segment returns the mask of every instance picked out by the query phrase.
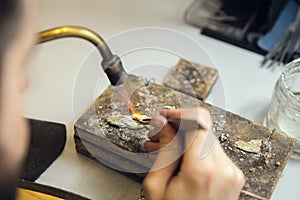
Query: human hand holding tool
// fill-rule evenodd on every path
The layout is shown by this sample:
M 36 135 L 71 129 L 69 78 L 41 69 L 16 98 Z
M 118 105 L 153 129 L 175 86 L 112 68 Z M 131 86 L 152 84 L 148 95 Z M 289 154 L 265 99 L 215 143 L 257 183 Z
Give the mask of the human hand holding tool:
M 177 109 L 163 110 L 160 115 L 152 118 L 152 126 L 154 127 L 149 134 L 151 141 L 145 143 L 145 149 L 151 152 L 158 151 L 156 159 L 151 171 L 149 172 L 144 181 L 143 187 L 146 200 L 189 199 L 229 200 L 238 199 L 240 193 L 245 182 L 243 173 L 231 161 L 224 152 L 219 143 L 211 147 L 211 151 L 206 157 L 200 158 L 200 153 L 203 149 L 206 138 L 211 132 L 211 117 L 207 110 L 200 108 L 194 109 L 179 110 Z M 177 125 L 172 121 L 167 119 L 178 118 L 192 120 L 197 122 L 202 125 L 192 130 L 184 131 L 179 128 L 184 133 L 185 145 L 185 150 L 183 154 L 180 137 L 176 137 Z

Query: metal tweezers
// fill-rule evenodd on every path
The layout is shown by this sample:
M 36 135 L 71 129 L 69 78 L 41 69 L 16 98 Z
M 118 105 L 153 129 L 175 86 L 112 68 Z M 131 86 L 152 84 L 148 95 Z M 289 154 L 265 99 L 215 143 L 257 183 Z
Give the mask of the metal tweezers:
M 180 130 L 186 131 L 197 130 L 201 129 L 202 130 L 207 130 L 206 126 L 202 125 L 199 121 L 195 120 L 182 118 L 178 117 L 167 117 L 167 120 L 171 125 Z
M 198 121 L 197 120 L 189 119 L 178 117 L 169 117 L 168 115 L 167 120 L 174 128 L 185 131 L 196 130 L 200 129 L 205 130 L 207 130 L 207 128 Z M 150 124 L 151 122 L 151 117 L 144 115 L 142 115 L 138 117 L 134 117 L 133 115 L 133 119 L 143 124 Z

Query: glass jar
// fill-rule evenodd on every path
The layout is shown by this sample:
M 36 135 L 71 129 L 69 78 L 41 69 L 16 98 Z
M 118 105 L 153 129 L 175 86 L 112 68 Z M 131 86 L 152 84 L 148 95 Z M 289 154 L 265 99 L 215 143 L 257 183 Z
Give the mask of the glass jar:
M 267 115 L 266 120 L 267 126 L 271 128 L 275 128 L 279 131 L 293 137 L 297 139 L 297 140 L 292 157 L 295 158 L 300 159 L 300 59 L 296 59 L 285 66 L 282 73 L 277 82 L 274 91 L 273 95 Z

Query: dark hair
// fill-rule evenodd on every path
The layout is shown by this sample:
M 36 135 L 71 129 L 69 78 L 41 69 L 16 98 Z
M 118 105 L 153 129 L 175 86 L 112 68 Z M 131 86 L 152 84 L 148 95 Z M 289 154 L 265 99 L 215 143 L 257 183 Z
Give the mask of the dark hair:
M 0 180 L 0 199 L 10 200 L 15 200 L 16 196 L 16 187 L 18 173 L 16 172 L 10 172 L 12 171 L 7 169 L 5 170 L 4 168 L 4 171 L 1 171 Z
M 20 0 L 0 0 L 0 94 L 1 92 L 1 84 L 3 65 L 4 54 L 8 47 L 14 39 L 16 37 L 21 20 L 22 4 Z M 12 170 L 11 166 L 8 166 L 2 147 L 0 145 L 0 199 L 11 200 L 15 199 L 16 183 L 18 172 L 14 170 Z M 0 108 L 1 113 L 1 106 Z M 1 105 L 1 100 L 0 104 Z
M 21 4 L 20 0 L 0 0 L 0 65 L 2 65 L 3 59 L 3 55 L 8 45 L 9 45 L 16 35 L 19 27 L 19 24 L 21 16 L 22 9 L 21 8 Z

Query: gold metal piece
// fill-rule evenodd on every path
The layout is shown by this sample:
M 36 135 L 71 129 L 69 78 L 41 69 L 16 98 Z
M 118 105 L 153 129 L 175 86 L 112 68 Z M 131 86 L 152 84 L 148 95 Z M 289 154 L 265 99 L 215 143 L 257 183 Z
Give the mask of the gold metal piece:
M 143 124 L 150 124 L 152 118 L 146 115 L 141 114 L 137 113 L 133 113 L 135 114 L 132 114 L 132 119 L 133 119 Z

